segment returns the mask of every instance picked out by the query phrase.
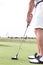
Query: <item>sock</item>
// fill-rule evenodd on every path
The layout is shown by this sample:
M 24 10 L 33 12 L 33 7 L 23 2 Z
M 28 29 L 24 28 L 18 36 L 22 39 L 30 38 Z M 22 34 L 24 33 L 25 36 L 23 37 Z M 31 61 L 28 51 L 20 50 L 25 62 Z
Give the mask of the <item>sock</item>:
M 39 53 L 38 54 L 39 56 L 43 56 Z

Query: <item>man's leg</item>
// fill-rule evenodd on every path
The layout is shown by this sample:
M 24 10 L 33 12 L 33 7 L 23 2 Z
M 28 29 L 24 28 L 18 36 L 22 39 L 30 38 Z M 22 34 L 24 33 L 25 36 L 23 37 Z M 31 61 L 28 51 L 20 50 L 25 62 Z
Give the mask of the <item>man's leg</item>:
M 38 52 L 41 53 L 39 54 L 43 56 L 43 29 L 39 28 L 36 28 L 35 31 L 37 43 L 38 47 Z
M 35 57 L 35 55 L 37 56 L 43 56 L 43 29 L 39 28 L 36 28 L 35 31 L 37 44 L 38 48 L 38 52 L 37 55 L 36 54 L 34 55 L 32 56 L 28 56 L 29 59 L 34 59 Z
M 30 63 L 41 64 L 39 63 L 43 64 L 43 29 L 39 28 L 36 28 L 35 31 L 37 43 L 38 47 L 38 51 L 39 55 L 34 57 L 36 58 L 34 59 L 30 59 L 29 61 Z

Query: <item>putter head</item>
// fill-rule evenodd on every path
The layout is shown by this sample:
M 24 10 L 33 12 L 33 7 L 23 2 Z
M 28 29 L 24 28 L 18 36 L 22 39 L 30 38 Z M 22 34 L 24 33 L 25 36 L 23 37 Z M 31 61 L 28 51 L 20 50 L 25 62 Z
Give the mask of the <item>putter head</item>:
M 17 55 L 16 56 L 11 58 L 13 60 L 18 60 Z

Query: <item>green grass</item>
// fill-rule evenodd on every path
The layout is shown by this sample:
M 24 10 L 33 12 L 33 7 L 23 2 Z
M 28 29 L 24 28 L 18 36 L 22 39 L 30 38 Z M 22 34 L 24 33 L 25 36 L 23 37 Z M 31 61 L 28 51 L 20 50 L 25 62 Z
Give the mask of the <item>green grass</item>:
M 36 43 L 34 39 L 32 40 L 31 39 L 27 41 L 25 40 L 24 41 L 18 41 L 17 39 L 16 41 L 12 41 L 10 40 L 10 41 L 0 41 L 0 65 L 35 65 L 35 64 L 31 64 L 31 63 L 29 63 L 29 61 L 27 57 L 28 57 L 28 55 L 31 55 L 34 54 L 38 50 L 36 48 L 37 45 L 35 44 Z M 18 56 L 18 60 L 11 60 L 11 57 L 14 57 L 16 54 L 19 48 L 19 46 L 22 43 L 22 46 Z M 37 65 L 37 64 L 36 64 Z M 41 65 L 41 64 L 40 64 Z

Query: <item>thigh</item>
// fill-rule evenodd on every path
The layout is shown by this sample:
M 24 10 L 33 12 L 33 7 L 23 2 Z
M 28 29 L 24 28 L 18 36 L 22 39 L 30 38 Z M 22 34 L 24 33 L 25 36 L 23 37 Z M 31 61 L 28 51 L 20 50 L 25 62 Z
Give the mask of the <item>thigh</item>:
M 43 29 L 41 28 L 35 28 L 35 33 L 37 37 L 43 38 Z

